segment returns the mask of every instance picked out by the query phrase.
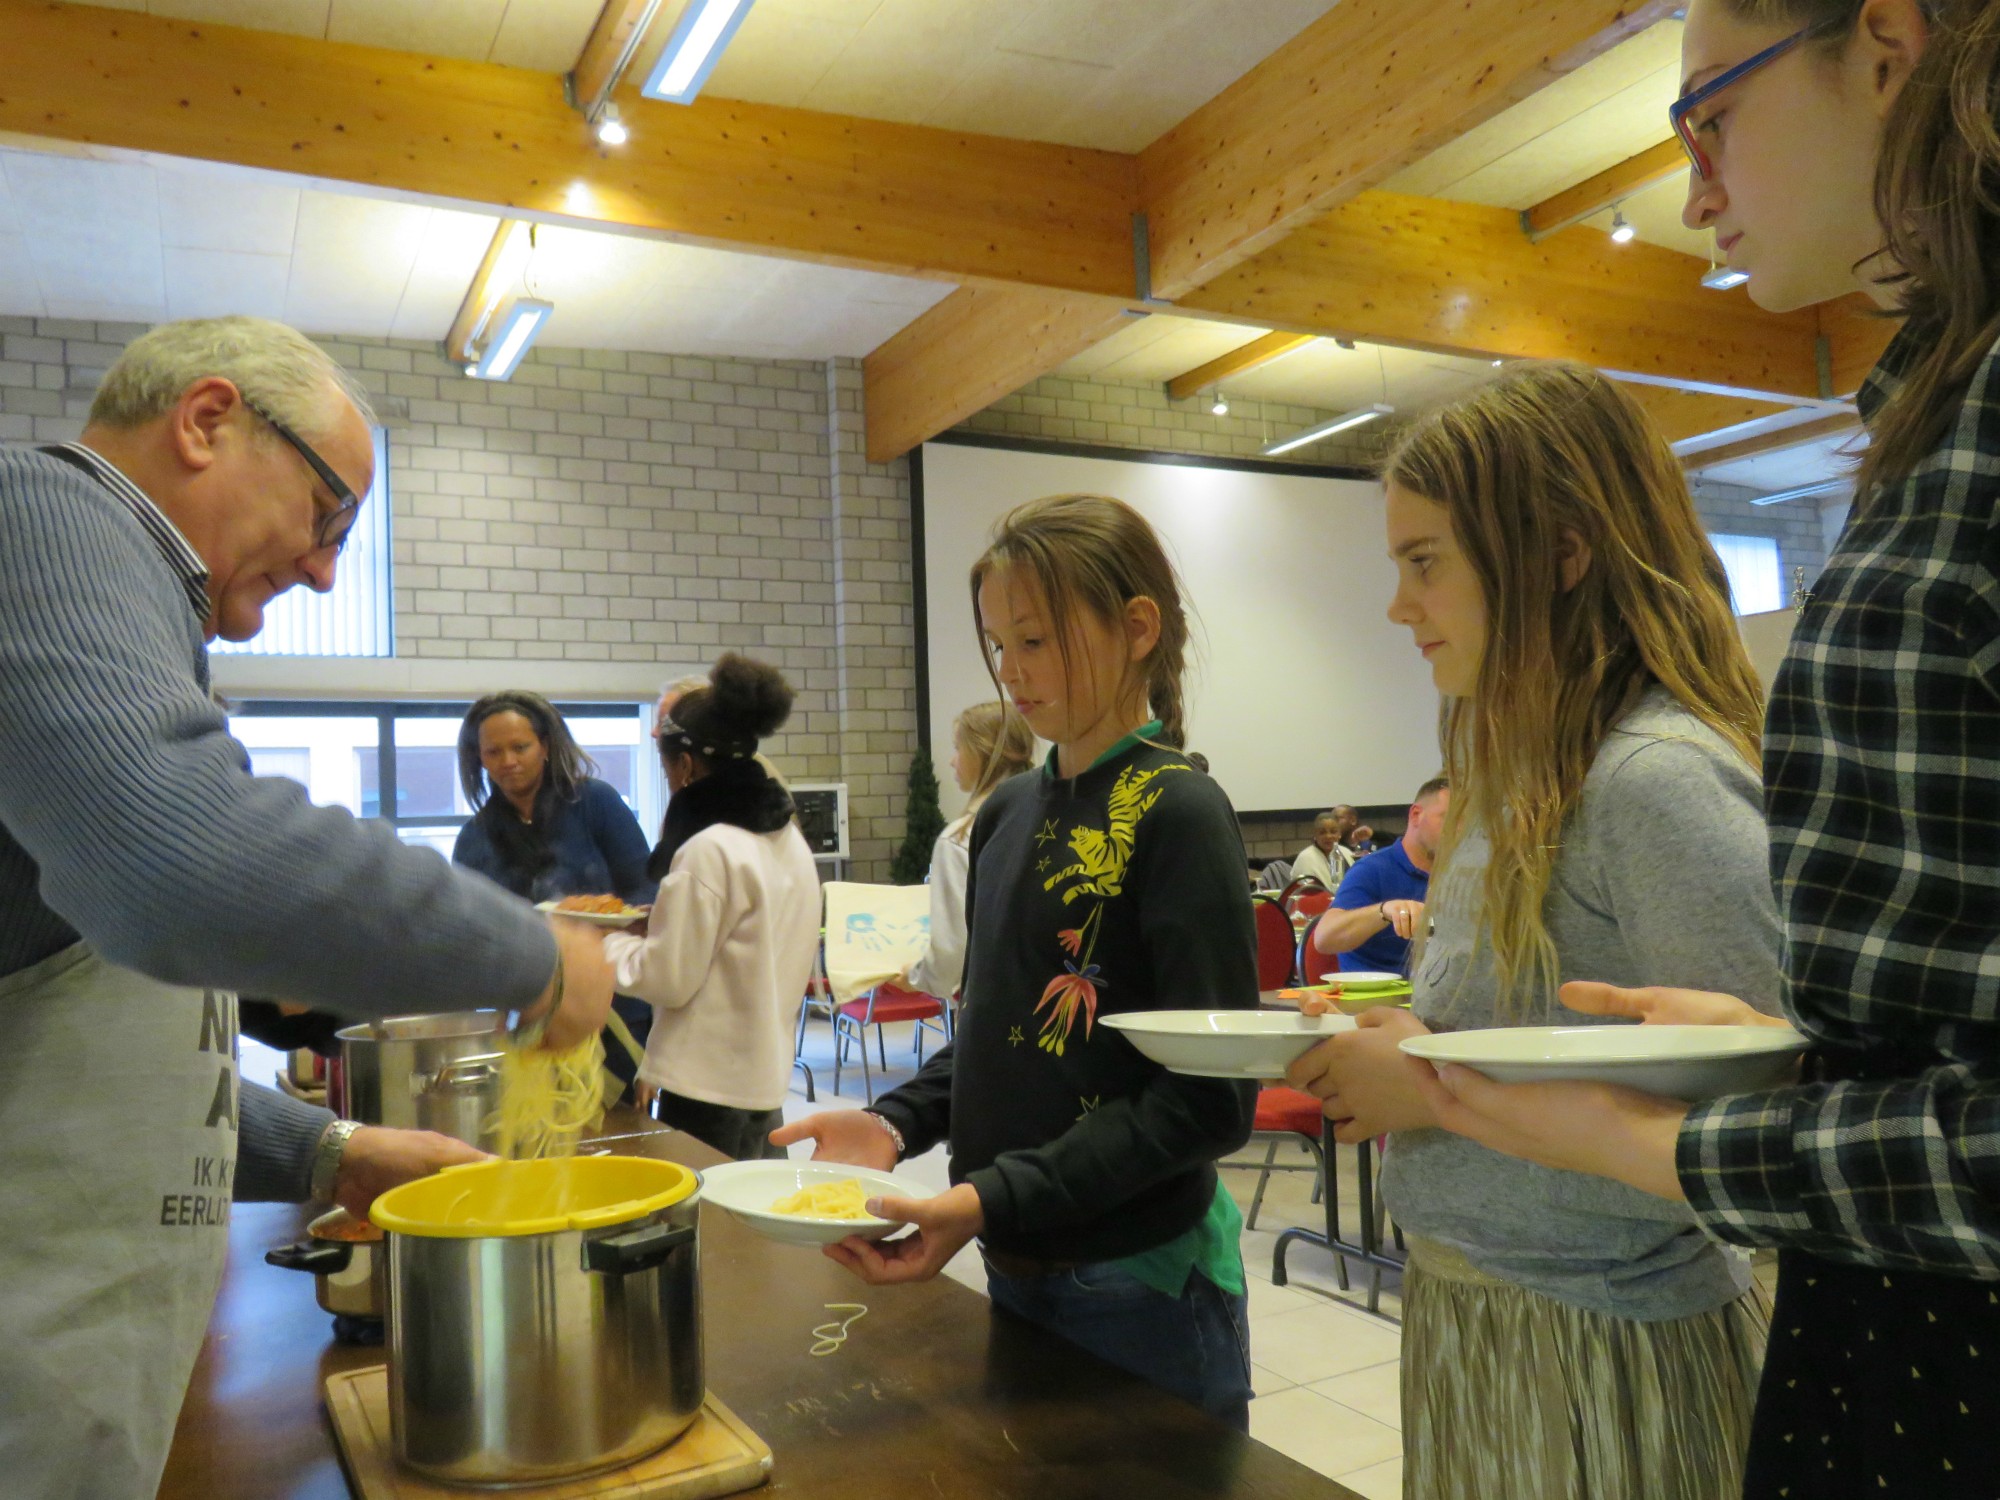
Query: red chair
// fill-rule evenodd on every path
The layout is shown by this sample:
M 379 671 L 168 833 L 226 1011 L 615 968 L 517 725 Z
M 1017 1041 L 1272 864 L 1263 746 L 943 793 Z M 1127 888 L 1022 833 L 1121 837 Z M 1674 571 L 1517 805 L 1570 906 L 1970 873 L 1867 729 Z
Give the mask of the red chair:
M 1258 1094 L 1251 1140 L 1264 1139 L 1268 1147 L 1263 1161 L 1224 1161 L 1220 1166 L 1256 1170 L 1259 1175 L 1245 1227 L 1254 1229 L 1271 1171 L 1311 1171 L 1316 1174 L 1313 1201 L 1319 1202 L 1326 1174 L 1324 1119 L 1321 1100 L 1305 1092 L 1280 1085 L 1266 1085 Z M 1300 1143 L 1312 1157 L 1311 1163 L 1276 1163 L 1275 1156 L 1279 1145 L 1288 1139 Z
M 1297 935 L 1282 901 L 1265 897 L 1254 897 L 1253 902 L 1258 950 L 1258 985 L 1262 992 L 1286 987 L 1294 983 L 1297 949 Z
M 873 1103 L 872 1080 L 866 1050 L 866 1029 L 871 1025 L 876 1029 L 881 1066 L 887 1073 L 886 1050 L 881 1027 L 886 1023 L 908 1021 L 919 1023 L 914 1027 L 917 1064 L 921 1066 L 925 1021 L 949 1025 L 943 1019 L 945 1006 L 939 999 L 885 982 L 858 999 L 836 1007 L 832 1018 L 835 1035 L 834 1092 L 840 1093 L 840 1076 L 849 1041 L 858 1042 L 864 1074 L 864 1090 L 867 1100 Z
M 1289 913 L 1295 915 L 1316 916 L 1331 904 L 1333 893 L 1315 877 L 1308 875 L 1295 878 L 1283 890 L 1280 899 Z
M 1299 938 L 1298 965 L 1302 984 L 1310 986 L 1321 983 L 1330 975 L 1337 975 L 1339 968 L 1339 954 L 1320 954 L 1314 943 L 1314 934 L 1325 913 L 1313 917 Z

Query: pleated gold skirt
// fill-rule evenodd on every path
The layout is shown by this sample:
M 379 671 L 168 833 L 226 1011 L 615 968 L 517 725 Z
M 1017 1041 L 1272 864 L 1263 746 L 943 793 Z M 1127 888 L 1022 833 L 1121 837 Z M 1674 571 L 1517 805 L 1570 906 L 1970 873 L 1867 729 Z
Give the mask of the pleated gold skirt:
M 1401 1374 L 1405 1500 L 1737 1500 L 1771 1308 L 1759 1285 L 1726 1307 L 1679 1320 L 1642 1322 L 1583 1311 L 1478 1271 L 1454 1249 L 1412 1239 L 1405 1281 Z

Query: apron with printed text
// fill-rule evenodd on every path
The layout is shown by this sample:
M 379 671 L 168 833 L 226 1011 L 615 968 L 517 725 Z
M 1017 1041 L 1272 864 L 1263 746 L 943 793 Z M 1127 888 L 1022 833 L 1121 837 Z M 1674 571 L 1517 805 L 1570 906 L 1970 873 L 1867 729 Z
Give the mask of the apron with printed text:
M 152 1500 L 220 1283 L 237 1150 L 236 998 L 231 993 L 170 986 L 112 965 L 82 942 L 0 981 L 0 1492 L 49 1500 Z

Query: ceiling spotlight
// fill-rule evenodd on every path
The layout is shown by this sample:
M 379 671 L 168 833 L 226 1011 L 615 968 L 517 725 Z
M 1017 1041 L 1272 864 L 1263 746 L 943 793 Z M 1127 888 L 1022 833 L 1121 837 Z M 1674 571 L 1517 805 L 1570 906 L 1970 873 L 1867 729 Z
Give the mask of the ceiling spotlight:
M 1215 394 L 1213 402 L 1210 408 L 1212 415 L 1219 417 L 1226 416 L 1230 409 L 1225 395 L 1219 390 Z
M 1612 241 L 1620 245 L 1630 243 L 1636 236 L 1636 228 L 1624 216 L 1621 209 L 1615 209 L 1609 233 Z
M 1504 360 L 1500 358 L 1496 358 L 1490 361 L 1492 368 L 1500 368 L 1504 365 Z
M 629 140 L 629 133 L 622 120 L 618 106 L 608 102 L 603 108 L 595 123 L 596 138 L 601 144 L 612 147 L 621 146 Z
M 1726 266 L 1712 265 L 1710 269 L 1700 277 L 1700 285 L 1711 289 L 1724 290 L 1744 284 L 1749 278 L 1748 273 Z

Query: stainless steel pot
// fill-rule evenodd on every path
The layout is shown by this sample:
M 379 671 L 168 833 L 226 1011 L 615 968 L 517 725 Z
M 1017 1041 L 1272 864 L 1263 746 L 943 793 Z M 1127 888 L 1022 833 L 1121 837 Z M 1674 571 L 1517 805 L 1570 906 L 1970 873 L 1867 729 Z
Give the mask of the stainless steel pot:
M 489 1151 L 493 1148 L 492 1134 L 485 1126 L 498 1110 L 500 1054 L 505 1041 L 504 1019 L 498 1010 L 384 1019 L 345 1028 L 336 1033 L 342 1044 L 343 1099 L 336 1101 L 337 1113 L 366 1124 L 437 1131 Z
M 336 1209 L 315 1219 L 307 1226 L 308 1240 L 268 1251 L 264 1258 L 270 1265 L 314 1274 L 317 1305 L 337 1317 L 381 1321 L 386 1315 L 388 1303 L 388 1261 L 385 1242 L 379 1234 L 369 1239 L 333 1238 L 344 1226 L 354 1222 L 344 1210 Z
M 669 1206 L 602 1227 L 488 1235 L 397 1232 L 393 1194 L 377 1205 L 377 1220 L 389 1229 L 389 1401 L 394 1451 L 401 1462 L 427 1476 L 457 1484 L 514 1485 L 568 1478 L 628 1464 L 674 1439 L 697 1418 L 705 1393 L 696 1229 L 699 1177 L 691 1172 L 692 1192 Z M 451 1170 L 430 1183 L 506 1168 L 595 1168 L 618 1158 L 574 1158 L 562 1163 L 506 1163 Z

